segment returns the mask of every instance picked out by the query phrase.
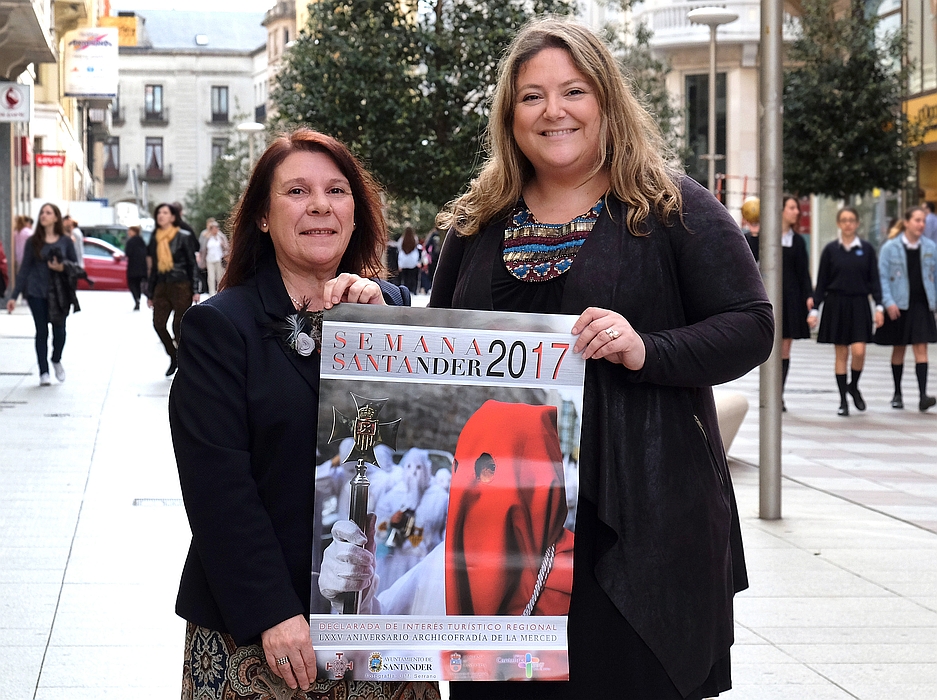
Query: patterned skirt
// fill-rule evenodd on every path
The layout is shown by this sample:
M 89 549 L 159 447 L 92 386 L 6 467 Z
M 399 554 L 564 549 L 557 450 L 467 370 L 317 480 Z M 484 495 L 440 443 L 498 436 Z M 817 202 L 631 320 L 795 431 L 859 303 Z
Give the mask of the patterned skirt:
M 181 700 L 440 700 L 438 684 L 434 682 L 386 682 L 319 680 L 307 691 L 291 689 L 282 679 L 272 673 L 266 662 L 261 645 L 238 646 L 230 635 L 211 630 L 188 623 L 186 632 Z

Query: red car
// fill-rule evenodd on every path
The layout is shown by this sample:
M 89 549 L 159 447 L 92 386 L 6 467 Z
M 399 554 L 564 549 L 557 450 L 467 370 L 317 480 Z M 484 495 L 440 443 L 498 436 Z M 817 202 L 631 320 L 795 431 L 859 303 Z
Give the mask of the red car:
M 126 255 L 117 247 L 101 239 L 86 236 L 84 240 L 84 265 L 89 278 L 94 282 L 93 290 L 117 290 L 124 291 L 128 290 L 126 277 L 127 265 Z M 83 280 L 79 280 L 78 289 L 90 289 L 89 285 Z

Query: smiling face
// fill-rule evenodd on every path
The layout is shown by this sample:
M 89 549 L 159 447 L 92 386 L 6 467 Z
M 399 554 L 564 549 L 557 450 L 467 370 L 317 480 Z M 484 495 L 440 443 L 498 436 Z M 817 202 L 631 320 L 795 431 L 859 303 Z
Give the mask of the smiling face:
M 558 48 L 546 48 L 536 54 L 520 68 L 516 81 L 516 97 L 513 120 L 513 134 L 518 146 L 534 167 L 537 177 L 586 178 L 595 167 L 599 158 L 599 141 L 602 119 L 600 106 L 593 86 L 577 68 L 566 51 Z
M 355 203 L 350 183 L 332 159 L 322 152 L 294 151 L 275 170 L 271 189 L 269 210 L 260 227 L 269 230 L 278 261 L 284 264 L 313 271 L 318 275 L 334 276 L 347 247 L 354 228 Z

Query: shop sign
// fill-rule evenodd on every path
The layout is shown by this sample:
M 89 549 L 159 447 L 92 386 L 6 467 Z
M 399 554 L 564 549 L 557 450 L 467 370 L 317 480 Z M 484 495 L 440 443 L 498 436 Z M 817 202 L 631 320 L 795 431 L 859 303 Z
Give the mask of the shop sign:
M 32 119 L 33 103 L 32 86 L 13 82 L 0 82 L 0 122 L 28 122 Z
M 35 155 L 35 162 L 38 167 L 64 167 L 66 158 L 65 154 L 45 153 L 40 153 Z

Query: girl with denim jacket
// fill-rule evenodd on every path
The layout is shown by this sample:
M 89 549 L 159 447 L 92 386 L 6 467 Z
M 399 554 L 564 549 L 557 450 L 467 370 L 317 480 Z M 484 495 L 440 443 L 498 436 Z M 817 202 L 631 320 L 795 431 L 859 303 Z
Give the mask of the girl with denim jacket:
M 926 394 L 928 367 L 927 344 L 937 342 L 937 323 L 933 314 L 937 306 L 937 245 L 923 236 L 926 213 L 922 207 L 912 207 L 905 212 L 903 224 L 882 247 L 879 263 L 883 303 L 887 312 L 884 324 L 876 334 L 874 340 L 877 344 L 894 346 L 891 361 L 895 390 L 891 404 L 894 409 L 904 408 L 901 385 L 906 345 L 912 345 L 920 395 L 918 408 L 922 412 L 937 404 L 937 399 Z

